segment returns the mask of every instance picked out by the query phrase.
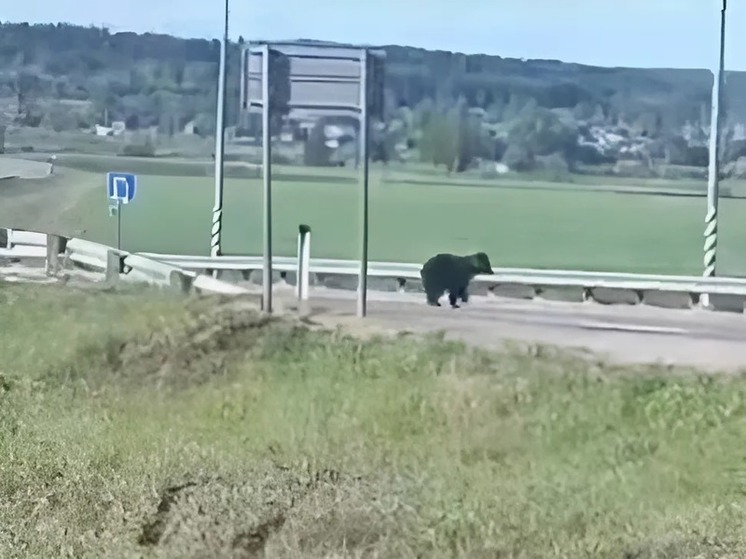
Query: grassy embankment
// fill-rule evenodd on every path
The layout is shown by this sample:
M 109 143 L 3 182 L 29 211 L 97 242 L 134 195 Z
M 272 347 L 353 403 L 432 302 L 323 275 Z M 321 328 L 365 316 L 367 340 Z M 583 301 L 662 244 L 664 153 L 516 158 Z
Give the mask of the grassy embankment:
M 743 379 L 706 377 L 676 370 L 628 369 L 580 360 L 549 350 L 488 353 L 437 340 L 359 339 L 314 330 L 286 319 L 268 321 L 230 301 L 216 307 L 213 299 L 185 302 L 162 295 L 130 292 L 95 294 L 51 288 L 0 286 L 0 557 L 261 557 L 364 557 L 743 557 L 746 552 L 746 473 L 742 441 L 746 432 L 746 383 Z

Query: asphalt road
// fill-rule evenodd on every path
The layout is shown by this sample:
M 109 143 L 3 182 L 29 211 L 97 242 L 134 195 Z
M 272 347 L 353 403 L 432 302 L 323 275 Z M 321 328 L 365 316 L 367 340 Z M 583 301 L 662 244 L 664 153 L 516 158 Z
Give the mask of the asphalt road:
M 746 369 L 746 315 L 702 310 L 674 310 L 647 306 L 601 305 L 592 302 L 574 303 L 472 296 L 468 304 L 453 310 L 445 303 L 441 308 L 427 307 L 421 294 L 369 292 L 367 318 L 361 321 L 355 317 L 356 292 L 312 287 L 307 311 L 313 319 L 328 325 L 340 324 L 357 331 L 376 329 L 422 333 L 444 330 L 446 337 L 489 348 L 499 348 L 507 341 L 546 344 L 592 352 L 601 358 L 620 363 L 656 363 L 691 366 L 711 371 L 737 372 Z M 0 267 L 0 281 L 55 283 L 60 280 L 46 277 L 43 269 L 14 265 Z M 276 309 L 289 308 L 297 305 L 292 286 L 275 286 Z M 97 285 L 102 276 L 76 270 L 71 279 L 75 284 Z M 252 286 L 251 291 L 258 294 L 260 287 Z
M 687 365 L 714 371 L 746 371 L 746 315 L 707 311 L 702 309 L 676 310 L 645 306 L 601 305 L 594 303 L 571 303 L 536 300 L 530 301 L 490 297 L 472 297 L 468 304 L 453 310 L 446 304 L 439 308 L 426 306 L 421 295 L 369 292 L 368 315 L 366 322 L 387 329 L 406 330 L 417 333 L 444 330 L 447 338 L 456 339 L 487 347 L 501 347 L 506 340 L 554 345 L 591 351 L 611 361 L 627 363 L 660 363 L 668 365 Z M 351 324 L 360 323 L 354 318 L 356 306 L 354 292 L 337 290 L 311 289 L 309 311 L 312 317 Z M 290 302 L 293 292 L 278 290 L 278 299 Z

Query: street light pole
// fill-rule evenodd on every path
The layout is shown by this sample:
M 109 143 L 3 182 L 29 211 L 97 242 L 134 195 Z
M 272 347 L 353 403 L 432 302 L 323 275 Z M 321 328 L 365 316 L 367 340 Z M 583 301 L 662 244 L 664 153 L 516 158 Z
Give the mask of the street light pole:
M 705 220 L 704 267 L 703 277 L 714 277 L 716 273 L 718 205 L 719 197 L 720 145 L 722 126 L 722 117 L 721 108 L 725 79 L 724 65 L 725 43 L 725 33 L 727 0 L 722 0 L 719 45 L 719 62 L 717 71 L 713 72 L 712 109 L 710 133 L 707 199 L 707 212 Z M 709 294 L 703 294 L 702 299 L 703 306 L 709 306 Z
M 226 89 L 226 73 L 229 15 L 229 0 L 225 0 L 224 29 L 223 39 L 221 43 L 218 82 L 215 138 L 215 152 L 214 156 L 215 162 L 215 197 L 212 219 L 210 255 L 217 258 L 222 255 L 222 246 L 221 241 L 223 210 L 224 164 L 224 143 L 225 121 Z

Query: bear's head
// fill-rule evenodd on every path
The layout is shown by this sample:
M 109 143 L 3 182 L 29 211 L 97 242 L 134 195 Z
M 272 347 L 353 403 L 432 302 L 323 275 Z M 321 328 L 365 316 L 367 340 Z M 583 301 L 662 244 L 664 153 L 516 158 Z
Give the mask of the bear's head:
M 491 265 L 489 258 L 487 254 L 483 252 L 479 252 L 470 256 L 471 263 L 473 269 L 476 274 L 484 274 L 489 275 L 494 274 Z

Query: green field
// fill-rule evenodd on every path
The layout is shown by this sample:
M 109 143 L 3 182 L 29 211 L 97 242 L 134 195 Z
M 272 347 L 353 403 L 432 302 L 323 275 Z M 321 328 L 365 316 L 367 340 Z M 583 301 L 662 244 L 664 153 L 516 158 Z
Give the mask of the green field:
M 474 177 L 448 178 L 443 172 L 373 169 L 370 199 L 370 256 L 373 260 L 421 262 L 439 250 L 461 253 L 482 250 L 488 252 L 496 266 L 701 274 L 705 197 L 669 195 L 705 191 L 704 181 L 623 180 L 577 176 L 565 184 L 512 178 L 483 180 Z M 212 163 L 177 160 L 142 160 L 111 157 L 62 155 L 57 180 L 86 186 L 85 194 L 54 217 L 66 228 L 85 229 L 88 239 L 114 244 L 117 220 L 108 217 L 104 188 L 104 172 L 111 169 L 138 173 L 138 195 L 134 203 L 122 209 L 123 246 L 125 250 L 208 255 L 213 194 Z M 360 190 L 352 170 L 275 167 L 273 193 L 275 255 L 291 256 L 295 253 L 297 226 L 303 222 L 313 227 L 312 256 L 349 259 L 358 257 Z M 228 254 L 261 254 L 262 241 L 262 184 L 254 169 L 234 165 L 226 171 L 223 253 Z M 739 247 L 746 246 L 745 200 L 732 198 L 721 201 L 719 270 L 721 274 L 746 274 L 746 258 Z M 744 184 L 729 182 L 723 187 L 737 194 L 746 191 Z
M 547 348 L 490 353 L 435 339 L 361 339 L 317 331 L 210 298 L 185 300 L 147 292 L 91 293 L 56 287 L 0 285 L 0 324 L 6 324 L 0 342 L 0 557 L 153 558 L 216 557 L 440 557 L 735 558 L 746 555 L 746 509 L 743 441 L 746 434 L 746 379 L 698 376 L 679 369 L 625 368 L 577 358 Z

